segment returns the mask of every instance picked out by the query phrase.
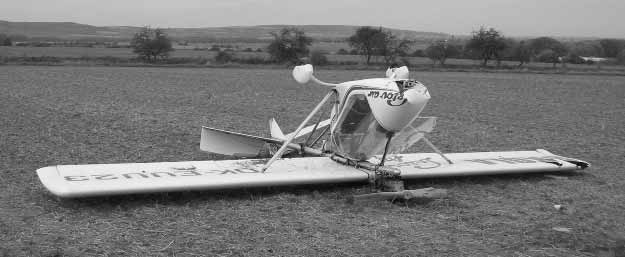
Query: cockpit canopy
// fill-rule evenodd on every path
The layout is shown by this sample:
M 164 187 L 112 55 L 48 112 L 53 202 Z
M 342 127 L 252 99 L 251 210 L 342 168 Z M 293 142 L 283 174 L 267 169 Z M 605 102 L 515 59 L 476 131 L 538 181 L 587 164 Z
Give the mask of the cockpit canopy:
M 382 127 L 375 118 L 368 102 L 367 97 L 363 94 L 354 94 L 345 104 L 343 113 L 337 122 L 337 127 L 334 129 L 332 138 L 337 148 L 338 152 L 342 153 L 348 157 L 361 160 L 364 160 L 383 151 L 386 141 L 386 135 L 390 132 Z
M 425 106 L 430 97 L 426 87 L 420 83 L 412 80 L 371 79 L 357 82 L 369 83 L 380 82 L 377 87 L 365 85 L 361 86 L 357 84 L 344 88 L 343 92 L 339 91 L 339 97 L 343 98 L 345 102 L 341 104 L 338 116 L 332 128 L 332 139 L 337 151 L 347 157 L 360 160 L 364 160 L 383 152 L 389 137 L 399 132 L 413 122 Z

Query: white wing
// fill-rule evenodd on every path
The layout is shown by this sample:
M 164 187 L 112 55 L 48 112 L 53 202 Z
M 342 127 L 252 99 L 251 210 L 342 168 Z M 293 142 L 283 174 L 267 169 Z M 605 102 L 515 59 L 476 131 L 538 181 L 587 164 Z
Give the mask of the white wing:
M 112 164 L 68 165 L 45 167 L 36 171 L 42 183 L 52 194 L 62 197 L 81 197 L 141 193 L 196 190 L 306 184 L 361 182 L 366 183 L 370 172 L 365 172 L 354 167 L 339 164 L 326 157 L 310 157 L 306 158 L 278 159 L 267 172 L 261 174 L 260 169 L 267 160 L 261 159 L 209 161 L 144 163 Z M 455 153 L 445 154 L 455 163 L 449 164 L 438 155 L 434 153 L 401 154 L 392 156 L 386 161 L 386 166 L 399 169 L 403 179 L 410 179 L 436 177 L 541 172 L 558 172 L 571 171 L 588 167 L 588 163 L 578 160 L 554 155 L 544 150 L 530 151 Z
M 142 163 L 77 165 L 66 165 L 46 167 L 37 170 L 38 175 L 44 186 L 53 194 L 60 197 L 81 197 L 124 194 L 196 190 L 288 185 L 351 182 L 361 181 L 366 182 L 368 177 L 366 173 L 351 167 L 338 164 L 326 157 L 311 157 L 307 158 L 281 159 L 276 161 L 266 173 L 261 173 L 260 169 L 267 160 L 261 159 L 208 161 Z
M 467 176 L 501 174 L 528 173 L 539 172 L 561 172 L 572 171 L 589 167 L 589 163 L 579 160 L 555 155 L 545 150 L 540 149 L 535 151 L 486 152 L 456 153 L 445 154 L 454 164 L 449 164 L 439 155 L 435 153 L 421 153 L 392 155 L 391 159 L 387 159 L 386 166 L 395 167 L 401 171 L 401 177 L 405 179 L 457 176 Z

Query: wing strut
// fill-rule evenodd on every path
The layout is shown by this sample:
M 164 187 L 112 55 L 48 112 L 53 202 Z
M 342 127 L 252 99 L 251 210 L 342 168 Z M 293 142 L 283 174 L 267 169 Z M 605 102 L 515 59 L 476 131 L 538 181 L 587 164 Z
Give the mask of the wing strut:
M 453 162 L 449 159 L 433 144 L 424 136 L 422 138 L 430 148 L 431 148 L 444 159 L 450 164 L 453 164 Z
M 313 110 L 300 125 L 295 132 L 291 133 L 281 147 L 266 164 L 262 167 L 261 171 L 264 173 L 269 166 L 277 159 L 281 156 L 291 142 L 299 133 L 304 127 L 330 98 L 336 91 L 330 91 Z

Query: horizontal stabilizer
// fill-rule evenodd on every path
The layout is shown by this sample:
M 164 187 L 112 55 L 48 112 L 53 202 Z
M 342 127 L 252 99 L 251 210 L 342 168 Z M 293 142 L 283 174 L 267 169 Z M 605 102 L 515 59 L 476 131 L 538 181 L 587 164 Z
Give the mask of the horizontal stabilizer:
M 202 127 L 200 146 L 200 149 L 208 152 L 239 157 L 257 157 L 261 151 L 265 146 L 266 143 L 275 143 L 280 144 L 282 141 L 275 139 L 261 137 L 239 133 L 206 127 Z

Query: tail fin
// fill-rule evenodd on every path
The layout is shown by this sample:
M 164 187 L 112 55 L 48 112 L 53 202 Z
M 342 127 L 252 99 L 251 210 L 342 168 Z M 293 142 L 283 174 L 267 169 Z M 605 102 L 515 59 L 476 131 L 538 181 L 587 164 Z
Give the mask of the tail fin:
M 280 128 L 274 118 L 271 118 L 269 121 L 270 132 L 272 138 L 282 140 L 286 140 L 287 138 L 288 137 L 293 136 L 294 133 L 292 133 L 285 135 Z M 308 126 L 302 129 L 294 138 L 296 139 L 308 134 L 312 132 L 314 128 L 319 129 L 323 128 L 327 126 L 331 123 L 331 119 L 326 119 L 328 120 L 321 121 L 317 126 L 313 125 Z
M 286 140 L 286 137 L 278 125 L 275 119 L 273 118 L 272 117 L 269 121 L 269 125 L 271 137 L 274 138 L 282 140 Z
M 261 137 L 239 133 L 228 131 L 207 127 L 202 127 L 200 146 L 200 149 L 208 152 L 239 157 L 258 157 L 264 148 L 266 143 L 275 143 L 279 144 L 283 141 L 274 139 Z

